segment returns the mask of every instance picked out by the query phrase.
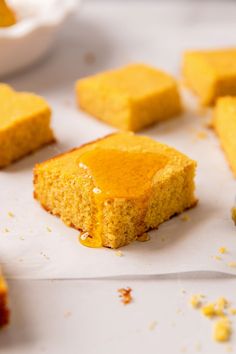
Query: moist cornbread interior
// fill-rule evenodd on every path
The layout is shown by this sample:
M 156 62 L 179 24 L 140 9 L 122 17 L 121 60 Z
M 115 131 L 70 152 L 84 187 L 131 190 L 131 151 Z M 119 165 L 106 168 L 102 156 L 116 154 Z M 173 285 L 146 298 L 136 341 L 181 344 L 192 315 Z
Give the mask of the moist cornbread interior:
M 78 80 L 76 84 L 76 94 L 78 103 L 80 108 L 97 118 L 123 130 L 137 131 L 158 121 L 164 120 L 177 115 L 182 111 L 181 102 L 176 81 L 169 75 L 159 70 L 143 64 L 131 64 L 120 69 L 112 70 L 82 79 Z
M 236 177 L 236 97 L 222 97 L 217 100 L 216 106 L 214 110 L 213 119 L 213 126 L 219 138 L 222 147 L 224 151 L 228 161 L 231 167 L 235 177 Z
M 35 150 L 41 146 L 54 140 L 53 134 L 50 125 L 51 110 L 43 98 L 30 93 L 18 92 L 14 91 L 10 86 L 4 84 L 0 84 L 0 167 L 5 166 L 25 155 Z
M 183 61 L 183 74 L 185 82 L 189 88 L 193 90 L 200 98 L 202 105 L 213 105 L 218 97 L 228 95 L 236 95 L 236 48 L 230 48 L 232 49 L 213 50 L 191 51 L 185 53 Z
M 84 241 L 84 244 L 92 247 L 103 246 L 115 248 L 128 244 L 146 231 L 154 228 L 175 214 L 183 211 L 197 203 L 194 194 L 194 178 L 196 163 L 174 149 L 143 136 L 137 136 L 131 133 L 117 133 L 86 145 L 35 166 L 34 173 L 34 195 L 46 210 L 60 217 L 68 225 L 89 233 L 91 237 Z

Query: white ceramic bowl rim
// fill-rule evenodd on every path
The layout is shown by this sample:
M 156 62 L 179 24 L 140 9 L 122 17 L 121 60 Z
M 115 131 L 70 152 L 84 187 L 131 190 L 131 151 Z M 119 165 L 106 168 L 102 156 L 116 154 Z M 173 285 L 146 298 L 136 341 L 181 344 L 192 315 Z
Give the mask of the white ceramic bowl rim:
M 21 37 L 35 30 L 36 28 L 44 26 L 54 26 L 59 24 L 64 21 L 67 16 L 73 11 L 80 1 L 78 0 L 15 0 L 10 1 L 10 5 L 14 7 L 15 11 L 20 14 L 20 20 L 15 25 L 5 28 L 0 28 L 0 38 L 8 38 L 6 39 Z

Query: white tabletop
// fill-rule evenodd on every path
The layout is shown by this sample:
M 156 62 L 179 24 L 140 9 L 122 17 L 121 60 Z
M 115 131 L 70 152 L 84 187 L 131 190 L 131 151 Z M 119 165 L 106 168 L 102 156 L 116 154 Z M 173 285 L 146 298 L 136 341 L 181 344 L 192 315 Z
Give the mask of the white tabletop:
M 0 353 L 19 354 L 31 354 L 46 353 L 50 354 L 71 353 L 91 354 L 130 353 L 170 354 L 181 353 L 223 353 L 230 349 L 229 344 L 236 351 L 236 337 L 234 333 L 230 343 L 222 344 L 215 343 L 212 339 L 212 322 L 190 307 L 189 300 L 192 293 L 203 293 L 211 301 L 223 295 L 236 307 L 236 285 L 234 276 L 210 271 L 206 272 L 193 272 L 162 276 L 128 276 L 82 279 L 32 279 L 13 279 L 9 281 L 12 313 L 11 325 L 0 333 Z M 17 89 L 33 91 L 43 95 L 54 105 L 59 96 L 65 107 L 70 107 L 74 112 L 74 100 L 73 83 L 78 78 L 102 70 L 135 61 L 148 62 L 178 76 L 182 50 L 190 48 L 234 45 L 236 33 L 235 22 L 236 5 L 233 1 L 225 2 L 211 1 L 207 2 L 191 1 L 126 2 L 93 1 L 85 2 L 74 18 L 69 20 L 59 36 L 53 51 L 44 59 L 27 70 L 5 79 Z M 54 106 L 54 114 L 63 120 L 59 128 L 56 127 L 60 151 L 71 147 L 71 137 L 62 105 Z M 124 306 L 119 299 L 117 289 L 128 286 L 132 288 L 134 300 L 131 304 Z M 91 129 L 90 140 L 110 132 L 112 128 L 98 123 L 97 130 Z M 45 150 L 21 162 L 20 166 L 26 169 L 37 159 L 45 159 Z M 94 125 L 92 118 L 80 116 L 81 122 L 87 130 Z M 83 143 L 86 138 L 78 132 L 78 143 Z M 220 243 L 212 246 L 210 257 L 215 253 Z M 19 169 L 19 165 L 12 165 L 10 172 Z M 81 247 L 72 240 L 72 231 L 68 242 L 74 242 L 76 247 Z M 232 318 L 233 327 L 236 334 L 236 321 Z M 54 154 L 54 150 L 49 148 L 47 152 Z M 28 222 L 33 228 L 33 220 Z M 55 219 L 55 225 L 61 221 Z M 71 119 L 77 120 L 76 114 Z M 16 259 L 14 266 L 20 261 Z M 151 129 L 147 131 L 152 135 Z

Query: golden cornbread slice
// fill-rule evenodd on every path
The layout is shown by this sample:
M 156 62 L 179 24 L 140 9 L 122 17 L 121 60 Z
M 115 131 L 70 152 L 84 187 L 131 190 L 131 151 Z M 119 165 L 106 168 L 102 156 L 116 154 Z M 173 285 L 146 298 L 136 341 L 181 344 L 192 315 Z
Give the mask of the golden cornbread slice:
M 8 287 L 0 269 L 0 327 L 4 326 L 4 325 L 8 324 L 9 320 L 9 316 L 10 314 L 8 306 Z
M 214 111 L 213 120 L 213 126 L 220 140 L 221 145 L 225 153 L 229 163 L 236 178 L 236 97 L 226 97 L 218 98 Z
M 185 209 L 193 206 L 196 202 L 194 194 L 194 177 L 196 163 L 178 151 L 144 136 L 137 136 L 131 133 L 125 132 L 108 136 L 37 165 L 34 170 L 34 195 L 46 210 L 60 217 L 66 224 L 84 232 L 81 237 L 81 243 L 91 247 L 105 246 L 115 248 L 128 244 L 147 231 L 158 227 L 158 225 L 177 213 L 181 213 Z
M 0 84 L 0 167 L 6 166 L 12 162 L 37 149 L 41 146 L 53 141 L 54 139 L 50 124 L 51 111 L 48 105 L 44 99 L 31 93 L 19 92 L 14 91 L 10 86 L 4 84 Z
M 0 27 L 8 27 L 14 25 L 16 22 L 16 18 L 15 14 L 7 4 L 5 0 L 0 0 Z
M 101 73 L 94 76 L 88 77 L 77 81 L 76 88 L 77 101 L 81 109 L 101 120 L 123 130 L 137 131 L 156 122 L 178 115 L 181 111 L 181 103 L 177 85 L 175 80 L 169 75 L 161 71 L 143 64 L 133 64 L 122 68 Z
M 194 91 L 199 96 L 200 100 L 203 105 L 212 105 L 218 97 L 228 95 L 236 95 L 236 49 L 232 48 L 232 49 L 213 50 L 191 51 L 185 53 L 183 60 L 183 72 L 184 80 L 188 87 Z

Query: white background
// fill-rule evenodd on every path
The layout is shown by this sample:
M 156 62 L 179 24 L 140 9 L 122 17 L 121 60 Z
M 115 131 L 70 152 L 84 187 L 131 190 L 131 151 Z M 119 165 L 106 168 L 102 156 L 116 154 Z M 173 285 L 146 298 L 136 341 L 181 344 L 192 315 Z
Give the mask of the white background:
M 1 333 L 0 352 L 5 353 L 119 353 L 178 353 L 185 350 L 194 354 L 201 343 L 201 353 L 225 353 L 226 347 L 211 341 L 211 323 L 189 308 L 188 299 L 191 293 L 202 292 L 212 299 L 225 294 L 232 302 L 236 291 L 235 280 L 223 273 L 230 272 L 235 274 L 236 270 L 227 267 L 227 262 L 236 260 L 236 231 L 230 219 L 229 211 L 234 199 L 235 182 L 213 133 L 206 130 L 205 126 L 208 116 L 201 117 L 194 101 L 186 96 L 187 113 L 182 117 L 145 130 L 144 134 L 176 147 L 198 161 L 197 192 L 200 202 L 198 207 L 188 212 L 191 220 L 184 222 L 179 218 L 173 219 L 151 234 L 151 241 L 144 244 L 136 243 L 122 249 L 124 257 L 117 257 L 113 250 L 93 250 L 82 247 L 77 240 L 77 232 L 64 226 L 60 220 L 45 213 L 32 198 L 32 168 L 35 163 L 55 154 L 109 133 L 114 130 L 77 111 L 74 98 L 74 83 L 76 79 L 98 71 L 132 62 L 142 61 L 164 69 L 179 77 L 181 54 L 184 49 L 234 45 L 236 37 L 234 19 L 236 4 L 232 2 L 144 2 L 98 2 L 84 3 L 76 18 L 70 20 L 60 35 L 53 51 L 40 63 L 19 74 L 5 80 L 17 89 L 36 92 L 45 96 L 53 108 L 53 125 L 59 142 L 9 167 L 0 174 L 1 207 L 0 214 L 0 254 L 7 277 L 14 279 L 10 281 L 12 308 L 12 325 Z M 124 307 L 118 300 L 117 289 L 124 286 L 132 286 L 135 299 L 132 305 Z M 230 251 L 220 262 L 213 258 L 220 246 L 226 246 Z M 95 63 L 87 63 L 85 58 L 89 52 L 95 56 Z M 201 140 L 196 137 L 199 131 L 207 131 L 207 139 Z M 152 333 L 147 327 L 155 320 L 159 323 Z M 155 276 L 164 273 L 180 273 L 175 275 L 163 277 Z M 205 273 L 197 273 L 179 274 L 188 271 L 209 271 Z M 14 219 L 7 216 L 9 210 L 15 214 Z M 181 293 L 182 287 L 187 290 L 186 296 Z M 42 280 L 19 280 L 23 278 Z M 49 234 L 47 227 L 53 229 Z M 9 233 L 4 232 L 5 228 L 9 229 Z M 97 275 L 103 279 L 96 280 Z

